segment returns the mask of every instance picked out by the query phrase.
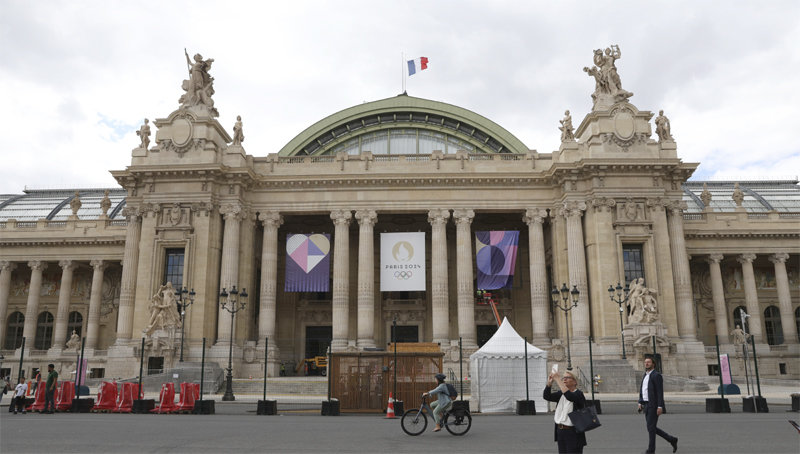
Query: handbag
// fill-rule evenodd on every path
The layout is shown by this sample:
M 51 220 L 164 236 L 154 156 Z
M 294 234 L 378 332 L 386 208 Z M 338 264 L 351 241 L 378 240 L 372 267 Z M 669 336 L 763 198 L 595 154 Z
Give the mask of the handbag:
M 581 433 L 589 431 L 601 426 L 594 406 L 586 406 L 586 407 L 576 410 L 568 414 L 569 417 L 575 428 L 576 432 Z

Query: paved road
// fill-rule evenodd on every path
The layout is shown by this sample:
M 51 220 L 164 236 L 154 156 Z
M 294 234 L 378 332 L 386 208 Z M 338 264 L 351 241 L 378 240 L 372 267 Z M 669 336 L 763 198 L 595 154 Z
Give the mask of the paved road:
M 411 437 L 402 432 L 399 420 L 387 420 L 378 415 L 344 415 L 337 417 L 321 417 L 317 411 L 286 411 L 276 416 L 255 416 L 255 404 L 225 404 L 217 402 L 217 415 L 135 415 L 99 414 L 13 415 L 3 410 L 0 414 L 0 453 L 43 452 L 142 452 L 165 453 L 204 452 L 351 453 L 412 453 L 435 452 L 470 453 L 555 453 L 552 416 L 474 415 L 472 430 L 465 437 L 454 437 L 443 431 Z M 679 453 L 800 453 L 800 435 L 787 421 L 800 419 L 800 414 L 787 412 L 788 406 L 771 406 L 769 414 L 706 414 L 702 405 L 675 405 L 669 407 L 670 413 L 662 417 L 660 427 L 679 438 Z M 603 406 L 602 427 L 588 434 L 588 453 L 640 453 L 647 446 L 644 418 L 634 413 L 631 405 L 611 403 Z M 669 446 L 659 438 L 658 453 L 672 452 Z

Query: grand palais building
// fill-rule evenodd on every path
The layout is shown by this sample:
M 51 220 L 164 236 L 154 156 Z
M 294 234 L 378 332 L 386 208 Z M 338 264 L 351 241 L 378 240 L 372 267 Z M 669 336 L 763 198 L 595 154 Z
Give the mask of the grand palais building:
M 551 361 L 570 361 L 587 372 L 590 341 L 594 359 L 621 359 L 624 345 L 628 365 L 640 369 L 645 354 L 657 349 L 666 375 L 706 378 L 717 369 L 715 335 L 722 353 L 729 353 L 734 376 L 744 375 L 741 349 L 732 333 L 746 312 L 746 329 L 755 341 L 761 377 L 800 379 L 800 188 L 797 181 L 689 181 L 698 164 L 682 161 L 667 118 L 633 106 L 616 73 L 614 53 L 596 53 L 589 74 L 596 82 L 591 112 L 561 119 L 562 139 L 555 152 L 533 151 L 502 126 L 474 112 L 442 102 L 402 95 L 350 107 L 312 124 L 279 150 L 246 150 L 240 121 L 229 131 L 217 119 L 209 61 L 196 55 L 178 109 L 140 128 L 141 144 L 132 150 L 129 166 L 111 172 L 120 187 L 101 189 L 32 189 L 0 196 L 0 342 L 3 376 L 12 372 L 23 353 L 25 374 L 52 361 L 65 377 L 75 369 L 76 348 L 73 333 L 85 340 L 85 354 L 94 377 L 133 377 L 138 375 L 142 342 L 147 367 L 168 369 L 178 363 L 183 339 L 185 361 L 212 361 L 226 367 L 231 337 L 234 377 L 261 376 L 268 338 L 268 374 L 330 349 L 335 352 L 386 349 L 394 331 L 398 342 L 436 343 L 444 354 L 444 369 L 457 368 L 459 339 L 466 359 L 496 331 L 495 315 L 478 290 L 489 290 L 500 314 L 529 342 L 547 351 Z M 235 286 L 245 307 L 233 316 L 220 306 L 222 288 L 229 293 Z M 555 306 L 552 290 L 563 286 L 578 292 L 568 314 Z M 621 283 L 639 292 L 621 307 L 609 298 L 609 286 Z M 189 305 L 182 320 L 165 289 L 168 281 Z M 393 249 L 384 242 L 405 234 L 419 242 Z M 402 265 L 416 253 L 416 265 Z

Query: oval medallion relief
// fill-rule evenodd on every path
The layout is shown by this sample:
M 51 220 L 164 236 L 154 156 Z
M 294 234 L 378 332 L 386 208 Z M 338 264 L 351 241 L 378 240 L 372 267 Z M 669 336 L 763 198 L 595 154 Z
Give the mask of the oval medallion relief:
M 174 121 L 172 127 L 172 140 L 175 145 L 179 147 L 185 146 L 188 143 L 192 136 L 192 125 L 187 119 L 183 118 L 179 118 Z
M 632 113 L 626 110 L 622 110 L 617 112 L 614 118 L 614 126 L 616 135 L 621 139 L 625 140 L 633 137 L 634 133 L 634 119 Z

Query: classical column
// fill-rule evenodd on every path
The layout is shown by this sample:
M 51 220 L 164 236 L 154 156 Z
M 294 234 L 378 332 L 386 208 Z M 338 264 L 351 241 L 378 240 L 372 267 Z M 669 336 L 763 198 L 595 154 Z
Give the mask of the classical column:
M 42 261 L 35 260 L 27 262 L 31 270 L 31 276 L 25 316 L 23 336 L 27 339 L 26 344 L 29 348 L 33 348 L 36 331 L 39 308 L 39 304 L 42 279 L 42 273 L 47 267 L 47 263 Z
M 576 286 L 580 293 L 578 305 L 570 311 L 572 330 L 575 340 L 587 340 L 590 332 L 589 301 L 586 264 L 582 220 L 583 213 L 586 209 L 585 202 L 569 201 L 564 203 L 561 209 L 561 215 L 566 219 L 566 229 L 567 239 L 569 287 Z
M 708 258 L 709 269 L 713 302 L 714 307 L 715 323 L 716 330 L 720 343 L 729 344 L 730 342 L 729 335 L 730 331 L 727 320 L 727 310 L 724 295 L 723 282 L 721 274 L 720 263 L 723 258 L 723 254 L 711 254 Z
M 62 270 L 61 282 L 59 293 L 57 313 L 55 319 L 55 325 L 53 341 L 53 347 L 57 349 L 64 349 L 67 338 L 67 328 L 70 300 L 73 278 L 73 273 L 78 264 L 71 260 L 62 260 L 58 263 Z
M 259 346 L 267 336 L 271 339 L 269 343 L 269 350 L 277 352 L 276 326 L 277 267 L 278 245 L 278 229 L 283 222 L 282 216 L 276 211 L 269 211 L 259 214 L 259 219 L 263 225 L 261 268 L 260 306 L 259 315 Z
M 354 214 L 359 223 L 358 284 L 358 323 L 357 327 L 358 333 L 357 347 L 361 348 L 375 347 L 374 332 L 374 239 L 373 228 L 377 220 L 377 214 L 375 210 L 359 210 Z
M 774 265 L 780 313 L 781 322 L 784 338 L 784 343 L 789 344 L 794 344 L 798 343 L 797 329 L 791 301 L 790 289 L 785 262 L 789 259 L 789 254 L 782 252 L 770 256 L 769 259 Z
M 682 339 L 691 341 L 696 340 L 696 324 L 694 308 L 692 297 L 691 278 L 688 253 L 687 255 L 683 226 L 683 218 L 682 213 L 685 206 L 684 202 L 672 202 L 669 207 L 669 214 L 667 218 L 669 233 L 671 255 L 672 259 L 673 279 L 675 291 L 676 307 L 678 327 L 678 333 Z
M 238 286 L 239 245 L 241 221 L 244 215 L 242 208 L 239 204 L 226 204 L 219 209 L 224 218 L 224 227 L 220 279 L 220 286 L 227 291 L 232 290 L 234 286 Z M 230 314 L 219 306 L 217 324 L 217 344 L 229 344 L 231 337 L 231 331 Z
M 448 284 L 448 268 L 446 226 L 451 215 L 448 209 L 433 209 L 428 212 L 428 220 L 432 227 L 431 252 L 431 290 L 432 312 L 432 332 L 433 342 L 445 346 L 449 345 L 449 307 Z
M 13 270 L 17 267 L 16 263 L 8 261 L 0 261 L 0 343 L 5 341 L 6 330 L 8 301 L 9 297 L 11 277 Z
M 99 335 L 99 330 L 100 310 L 102 299 L 102 292 L 104 271 L 108 264 L 102 260 L 91 260 L 90 265 L 94 268 L 91 289 L 87 323 L 86 348 L 92 349 L 97 348 Z
M 123 210 L 123 215 L 127 217 L 127 222 L 125 246 L 122 264 L 122 272 L 116 338 L 118 343 L 124 343 L 132 338 L 133 323 L 139 251 L 141 232 L 141 214 L 138 207 L 126 206 Z
M 464 348 L 476 348 L 476 330 L 474 318 L 475 304 L 472 259 L 472 238 L 470 226 L 475 214 L 473 210 L 467 209 L 457 209 L 452 213 L 457 227 L 456 245 L 457 249 L 457 299 L 459 335 L 462 339 Z
M 346 349 L 348 343 L 349 325 L 349 227 L 352 217 L 351 210 L 336 210 L 329 214 L 335 225 L 334 240 L 334 260 L 332 306 L 332 334 L 331 351 L 339 351 Z
M 743 287 L 744 285 L 746 307 L 749 318 L 747 322 L 748 329 L 748 333 L 752 335 L 757 344 L 763 342 L 762 322 L 752 262 L 757 258 L 755 254 L 749 253 L 743 254 L 736 260 L 742 265 Z
M 550 299 L 547 282 L 543 228 L 543 224 L 547 216 L 547 211 L 543 209 L 528 209 L 523 217 L 523 221 L 529 226 L 529 260 L 530 276 L 531 310 L 533 333 L 532 342 L 536 345 L 542 345 L 549 344 L 548 329 Z

